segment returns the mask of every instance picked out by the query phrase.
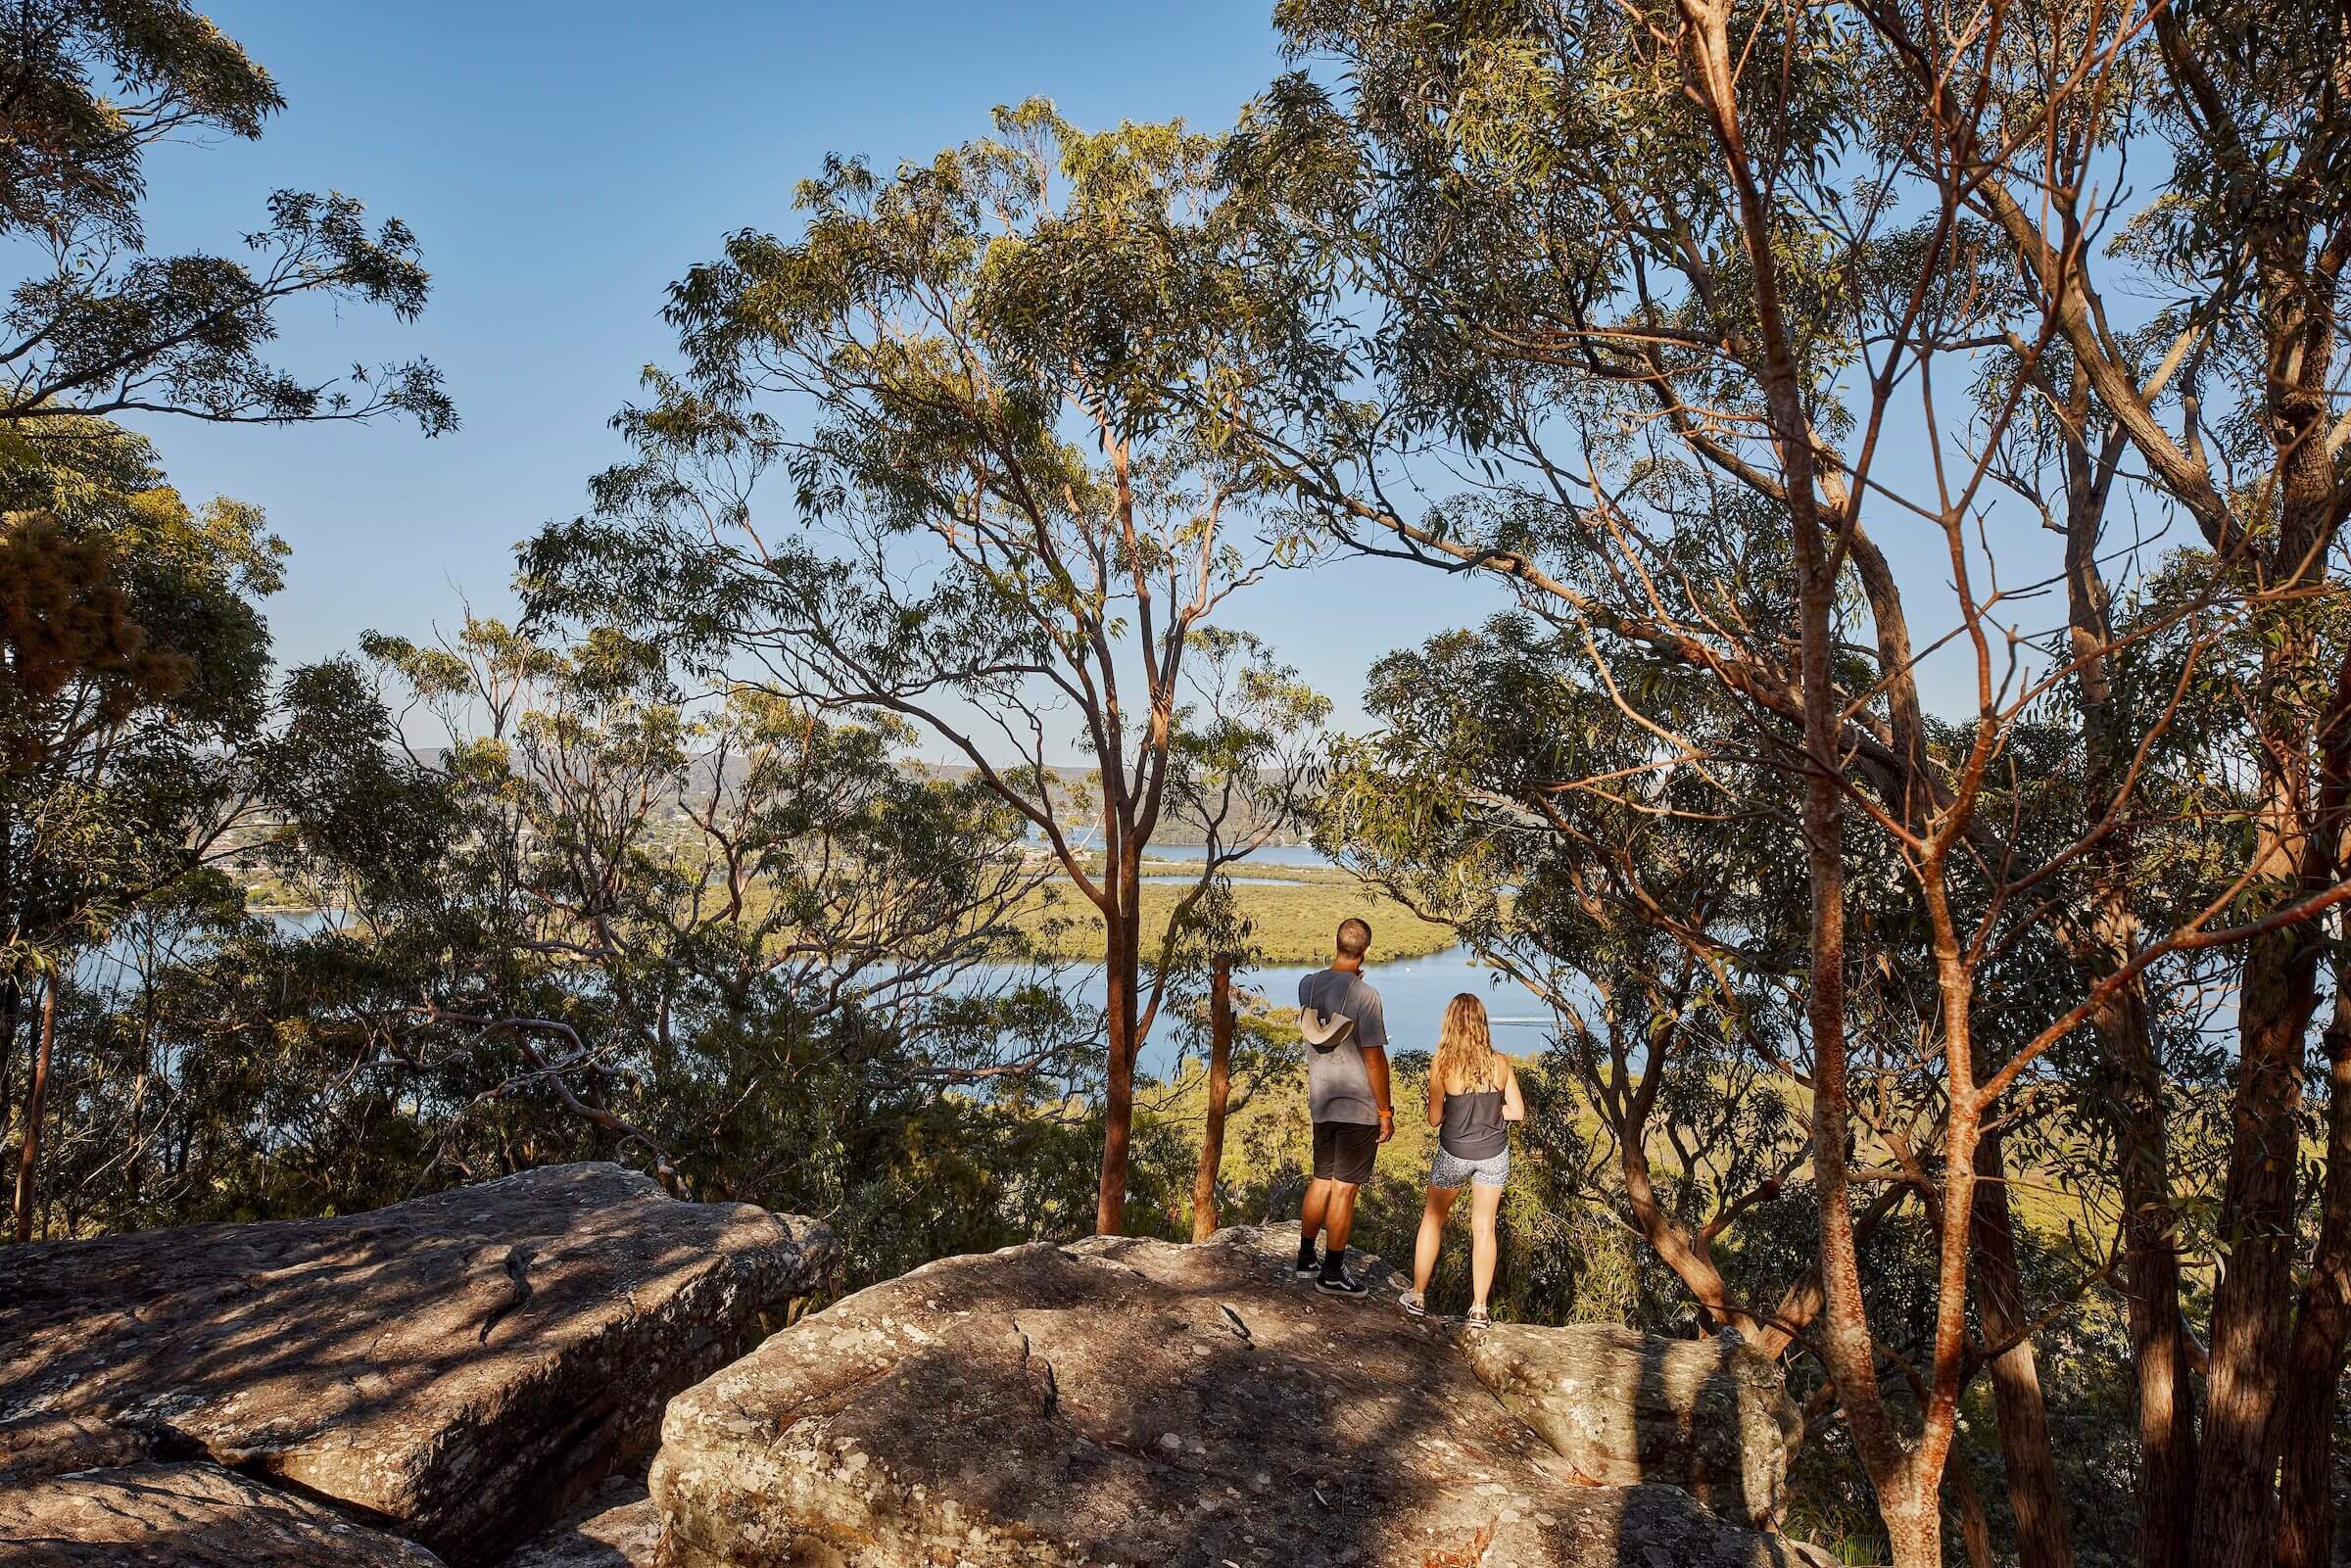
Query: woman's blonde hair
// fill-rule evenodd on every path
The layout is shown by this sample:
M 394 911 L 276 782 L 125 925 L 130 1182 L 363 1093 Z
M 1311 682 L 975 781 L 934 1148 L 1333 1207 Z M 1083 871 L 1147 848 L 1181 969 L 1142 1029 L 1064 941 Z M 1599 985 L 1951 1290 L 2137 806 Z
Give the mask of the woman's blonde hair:
M 1464 992 L 1455 995 L 1445 1013 L 1432 1072 L 1449 1093 L 1499 1090 L 1504 1084 L 1505 1065 L 1493 1048 L 1488 1018 L 1482 1001 L 1475 993 Z

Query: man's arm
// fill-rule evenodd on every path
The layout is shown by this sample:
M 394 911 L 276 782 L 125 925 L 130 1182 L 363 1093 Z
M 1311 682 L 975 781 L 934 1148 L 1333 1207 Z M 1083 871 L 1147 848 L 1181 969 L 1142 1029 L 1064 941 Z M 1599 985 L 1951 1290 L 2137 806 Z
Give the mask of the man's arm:
M 1395 1123 L 1390 1092 L 1390 1070 L 1384 1047 L 1363 1047 L 1361 1053 L 1379 1115 L 1379 1141 L 1383 1143 L 1393 1137 Z

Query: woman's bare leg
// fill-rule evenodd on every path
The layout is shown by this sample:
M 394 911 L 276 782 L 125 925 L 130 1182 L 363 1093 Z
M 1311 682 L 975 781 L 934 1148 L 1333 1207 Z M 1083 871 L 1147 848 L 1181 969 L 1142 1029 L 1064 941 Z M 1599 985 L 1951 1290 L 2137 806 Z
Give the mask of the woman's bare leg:
M 1434 1270 L 1441 1245 L 1443 1227 L 1460 1190 L 1433 1187 L 1427 1188 L 1427 1195 L 1415 1241 L 1414 1291 L 1424 1294 Z
M 1472 1189 L 1472 1307 L 1483 1309 L 1486 1306 L 1497 1264 L 1497 1218 L 1504 1191 L 1504 1187 L 1473 1184 Z

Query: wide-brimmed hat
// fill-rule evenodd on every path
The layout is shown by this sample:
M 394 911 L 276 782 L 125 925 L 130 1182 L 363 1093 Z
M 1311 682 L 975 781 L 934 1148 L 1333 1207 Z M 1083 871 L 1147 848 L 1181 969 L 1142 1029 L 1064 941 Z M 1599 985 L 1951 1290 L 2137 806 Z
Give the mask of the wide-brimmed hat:
M 1312 1006 L 1303 1006 L 1300 1010 L 1299 1027 L 1306 1041 L 1319 1052 L 1327 1053 L 1352 1035 L 1355 1022 L 1347 1016 L 1335 1014 L 1323 1014 Z

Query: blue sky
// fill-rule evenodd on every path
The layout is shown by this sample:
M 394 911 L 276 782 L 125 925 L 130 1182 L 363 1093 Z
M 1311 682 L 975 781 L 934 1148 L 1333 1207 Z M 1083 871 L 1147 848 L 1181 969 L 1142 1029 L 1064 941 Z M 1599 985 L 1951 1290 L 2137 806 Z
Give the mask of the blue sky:
M 420 636 L 456 620 L 461 595 L 486 614 L 508 610 L 512 546 L 547 520 L 578 511 L 587 478 L 618 454 L 605 421 L 672 344 L 658 317 L 665 287 L 736 227 L 791 228 L 790 188 L 836 150 L 888 166 L 985 131 L 992 106 L 1043 93 L 1083 125 L 1176 117 L 1219 127 L 1280 68 L 1266 0 L 1143 3 L 764 5 L 704 0 L 658 9 L 600 0 L 422 0 L 393 9 L 281 0 L 208 0 L 207 12 L 279 78 L 291 105 L 261 142 L 167 146 L 152 157 L 151 239 L 157 249 L 232 249 L 274 187 L 343 188 L 419 234 L 436 288 L 424 318 L 405 328 L 377 312 L 300 309 L 288 316 L 283 359 L 307 371 L 425 354 L 444 368 L 464 428 L 431 442 L 395 424 L 267 430 L 148 419 L 175 482 L 194 499 L 223 493 L 262 505 L 295 550 L 288 588 L 269 611 L 288 661 L 350 649 L 363 628 Z M 1286 575 L 1235 601 L 1223 619 L 1266 635 L 1359 728 L 1364 669 L 1382 652 L 1482 618 L 1503 601 L 1492 588 L 1359 559 Z M 1948 568 L 1940 538 L 1889 509 L 1873 524 L 1913 594 L 1913 633 L 1925 644 L 1948 629 Z M 2048 570 L 2047 540 L 2012 511 L 2000 552 L 2010 585 Z M 1945 654 L 1929 673 L 1930 702 L 1950 712 L 1972 702 L 1964 660 Z M 1895 430 L 1880 473 L 1926 493 L 1919 444 Z M 2047 601 L 2023 613 L 2033 627 L 2060 612 Z
M 209 0 L 206 13 L 277 76 L 291 105 L 260 142 L 165 147 L 152 158 L 151 242 L 159 249 L 233 247 L 274 187 L 341 188 L 412 225 L 435 280 L 428 312 L 406 328 L 372 311 L 290 314 L 282 358 L 307 370 L 424 354 L 444 369 L 464 427 L 432 442 L 397 425 L 225 429 L 149 418 L 174 481 L 193 498 L 224 493 L 260 504 L 294 549 L 289 587 L 269 607 L 283 656 L 296 661 L 350 647 L 366 627 L 414 635 L 456 620 L 460 593 L 485 613 L 509 607 L 510 547 L 545 520 L 578 511 L 588 476 L 618 454 L 605 421 L 671 344 L 658 316 L 665 287 L 738 226 L 788 227 L 791 186 L 835 150 L 892 165 L 985 131 L 992 106 L 1043 93 L 1081 125 L 1175 117 L 1220 126 L 1279 69 L 1267 0 L 1194 0 L 1187 4 L 869 5 L 411 3 L 393 10 L 280 0 Z M 1232 619 L 1265 633 L 1354 719 L 1368 659 L 1496 604 L 1485 593 L 1440 592 L 1418 571 L 1359 561 L 1283 577 Z

